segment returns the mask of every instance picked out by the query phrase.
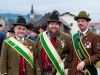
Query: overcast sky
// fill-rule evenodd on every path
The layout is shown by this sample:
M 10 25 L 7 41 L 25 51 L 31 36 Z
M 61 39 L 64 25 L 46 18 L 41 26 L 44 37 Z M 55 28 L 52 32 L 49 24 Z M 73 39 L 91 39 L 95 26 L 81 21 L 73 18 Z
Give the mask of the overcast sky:
M 80 12 L 78 11 L 84 10 L 88 13 L 90 14 L 90 18 L 92 19 L 92 22 L 100 22 L 100 0 L 1 0 L 0 3 L 0 13 L 13 13 L 22 14 L 26 14 L 30 13 L 32 3 L 33 5 L 35 14 L 36 13 L 42 14 L 44 15 L 45 13 L 52 12 L 53 10 L 57 10 L 61 13 L 60 14 L 66 13 L 64 12 L 69 12 L 75 15 L 76 15 Z

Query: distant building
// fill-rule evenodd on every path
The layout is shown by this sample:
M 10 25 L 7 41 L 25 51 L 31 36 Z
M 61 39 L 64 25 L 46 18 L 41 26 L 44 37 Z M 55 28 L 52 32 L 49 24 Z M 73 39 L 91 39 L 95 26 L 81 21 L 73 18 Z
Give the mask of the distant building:
M 51 14 L 52 13 L 46 13 L 40 20 L 35 23 L 36 26 L 40 26 L 48 20 L 49 20 L 49 18 Z
M 100 25 L 95 28 L 95 32 L 99 35 L 100 35 Z
M 34 20 L 34 14 L 33 5 L 32 3 L 31 9 L 30 13 L 31 11 L 30 16 L 30 23 L 33 23 L 33 25 L 35 21 Z
M 76 31 L 77 33 L 79 29 L 78 28 L 77 23 L 74 19 L 75 15 L 74 15 L 69 12 L 68 12 L 61 14 L 59 17 L 60 20 L 63 24 L 62 28 L 63 30 L 62 31 L 66 32 L 67 30 L 68 34 L 70 31 L 71 35 L 72 35 L 76 33 Z M 69 32 L 68 33 L 68 31 L 69 31 Z
M 6 31 L 6 26 L 7 24 L 4 18 L 0 16 L 0 23 L 2 26 L 1 28 L 0 26 L 0 31 Z
M 100 34 L 100 23 L 90 23 L 89 25 L 89 29 L 94 32 L 98 34 L 99 36 Z

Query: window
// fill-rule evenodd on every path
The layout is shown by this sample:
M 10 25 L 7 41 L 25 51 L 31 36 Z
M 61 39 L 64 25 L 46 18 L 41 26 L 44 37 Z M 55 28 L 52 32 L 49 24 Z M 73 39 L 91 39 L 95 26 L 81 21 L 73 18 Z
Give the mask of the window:
M 99 35 L 100 37 L 100 32 Z
M 73 23 L 70 23 L 70 26 L 73 26 Z

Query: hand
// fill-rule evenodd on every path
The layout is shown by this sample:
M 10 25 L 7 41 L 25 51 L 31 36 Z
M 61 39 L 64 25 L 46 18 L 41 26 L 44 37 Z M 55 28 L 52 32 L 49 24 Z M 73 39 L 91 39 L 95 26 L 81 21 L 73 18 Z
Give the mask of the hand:
M 77 70 L 83 71 L 83 69 L 85 66 L 85 62 L 83 61 L 81 62 L 77 65 Z

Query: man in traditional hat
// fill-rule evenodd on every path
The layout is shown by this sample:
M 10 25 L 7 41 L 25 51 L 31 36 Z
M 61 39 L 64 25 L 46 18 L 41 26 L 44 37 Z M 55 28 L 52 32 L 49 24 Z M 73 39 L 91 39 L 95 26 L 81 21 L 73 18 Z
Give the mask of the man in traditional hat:
M 60 26 L 61 22 L 59 21 L 58 14 L 54 12 L 53 12 L 50 17 L 50 20 L 47 21 L 48 25 L 47 30 L 39 35 L 38 39 L 37 40 L 36 45 L 38 52 L 38 58 L 40 63 L 39 63 L 41 67 L 42 75 L 56 75 L 57 72 L 57 75 L 66 75 L 64 71 L 65 68 L 67 68 L 68 63 L 67 65 L 69 59 L 67 58 L 70 56 L 66 57 L 68 56 L 65 56 L 70 54 L 72 46 L 71 36 L 68 34 L 61 31 L 60 30 Z
M 2 62 L 1 63 L 2 67 L 1 65 L 1 74 L 4 75 L 41 75 L 40 70 L 40 69 L 37 58 L 36 57 L 37 54 L 36 49 L 35 43 L 30 40 L 27 38 L 25 38 L 26 33 L 28 26 L 27 27 L 25 18 L 20 18 L 18 19 L 16 24 L 12 24 L 14 25 L 14 29 L 15 35 L 14 37 L 8 38 L 4 41 L 3 42 L 1 57 Z
M 32 30 L 31 28 L 32 33 L 31 31 L 31 36 L 27 37 L 30 39 L 35 42 L 36 42 L 39 32 L 40 34 L 39 30 L 40 26 L 35 26 Z
M 47 23 L 43 23 L 40 27 L 39 31 L 40 33 L 46 31 L 47 27 Z
M 7 38 L 14 37 L 14 27 L 11 27 L 9 31 L 8 29 L 8 33 L 7 31 L 6 36 Z
M 31 36 L 31 32 L 33 31 L 30 30 L 34 28 L 34 25 L 31 23 L 26 24 L 28 25 L 27 32 L 26 31 L 26 36 L 27 38 Z
M 71 66 L 69 66 L 68 75 L 98 75 L 97 70 L 95 66 L 95 65 L 99 60 L 100 62 L 100 36 L 93 32 L 92 32 L 88 29 L 89 21 L 91 21 L 91 19 L 90 19 L 88 14 L 84 11 L 80 11 L 78 15 L 78 17 L 77 15 L 74 19 L 77 21 L 78 27 L 80 30 L 79 32 L 73 35 L 73 41 L 74 47 L 73 51 L 74 50 L 72 55 L 73 55 L 72 57 L 73 59 L 71 64 L 70 62 Z

